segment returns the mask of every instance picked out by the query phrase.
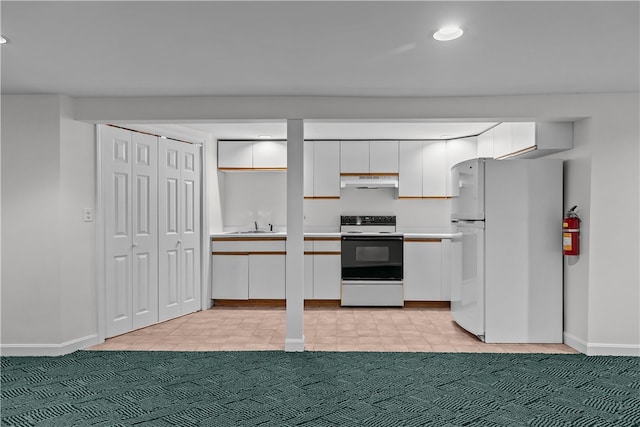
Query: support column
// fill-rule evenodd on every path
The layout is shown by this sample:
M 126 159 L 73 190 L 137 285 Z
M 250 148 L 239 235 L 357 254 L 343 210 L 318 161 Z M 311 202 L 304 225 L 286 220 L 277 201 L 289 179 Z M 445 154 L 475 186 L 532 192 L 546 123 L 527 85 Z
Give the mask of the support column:
M 285 348 L 286 352 L 304 351 L 304 245 L 303 222 L 303 148 L 304 132 L 302 119 L 287 119 L 287 231 L 286 254 L 286 331 Z

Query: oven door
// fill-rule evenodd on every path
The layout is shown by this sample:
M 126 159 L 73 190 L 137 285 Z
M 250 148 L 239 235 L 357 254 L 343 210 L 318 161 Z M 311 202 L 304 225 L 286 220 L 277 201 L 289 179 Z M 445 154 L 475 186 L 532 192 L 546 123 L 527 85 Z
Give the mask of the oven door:
M 403 236 L 342 236 L 341 252 L 342 270 L 342 280 L 358 280 L 403 281 Z

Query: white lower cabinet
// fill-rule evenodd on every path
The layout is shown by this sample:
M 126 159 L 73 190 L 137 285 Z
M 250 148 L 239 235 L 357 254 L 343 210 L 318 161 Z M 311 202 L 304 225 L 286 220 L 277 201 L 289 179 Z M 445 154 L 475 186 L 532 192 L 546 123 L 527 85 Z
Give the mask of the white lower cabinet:
M 318 238 L 310 237 L 305 237 L 304 245 L 305 255 L 305 289 L 304 298 L 308 300 L 317 299 L 329 299 L 336 300 L 340 299 L 341 261 L 341 256 L 340 248 L 341 244 L 340 237 L 322 237 Z
M 314 255 L 306 254 L 304 256 L 304 300 L 314 299 Z
M 222 254 L 212 255 L 212 270 L 213 268 L 212 292 L 213 298 L 224 299 L 249 299 L 249 290 L 248 286 L 249 280 L 249 259 L 248 255 Z
M 340 299 L 341 262 L 341 258 L 339 254 L 318 254 L 313 256 L 313 299 Z
M 444 301 L 449 300 L 449 275 L 443 267 L 448 266 L 448 251 L 443 251 L 445 241 L 440 239 L 424 238 L 405 238 L 404 251 L 404 301 Z
M 211 245 L 212 255 L 212 299 L 285 299 L 285 278 L 286 274 L 285 265 L 285 237 L 270 238 L 240 237 L 213 237 Z
M 248 281 L 249 299 L 285 299 L 285 255 L 279 254 L 248 254 Z

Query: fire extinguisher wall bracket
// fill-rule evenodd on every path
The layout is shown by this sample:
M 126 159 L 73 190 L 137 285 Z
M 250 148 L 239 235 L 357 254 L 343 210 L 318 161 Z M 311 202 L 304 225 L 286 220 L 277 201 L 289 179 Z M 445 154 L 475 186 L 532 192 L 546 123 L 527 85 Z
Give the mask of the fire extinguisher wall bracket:
M 563 254 L 569 256 L 575 256 L 579 255 L 580 219 L 575 212 L 576 206 L 574 206 L 567 212 L 566 216 L 563 220 Z

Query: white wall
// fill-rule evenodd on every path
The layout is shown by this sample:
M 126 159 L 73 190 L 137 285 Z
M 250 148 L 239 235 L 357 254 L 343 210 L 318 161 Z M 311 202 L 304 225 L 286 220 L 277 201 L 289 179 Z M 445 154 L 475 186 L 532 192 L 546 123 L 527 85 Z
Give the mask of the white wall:
M 2 344 L 43 344 L 60 342 L 60 283 L 58 211 L 60 176 L 60 142 L 59 96 L 3 96 L 2 100 L 2 265 Z
M 450 119 L 487 121 L 575 119 L 578 145 L 585 152 L 567 154 L 565 203 L 585 206 L 583 255 L 577 265 L 565 271 L 565 317 L 567 330 L 588 353 L 618 352 L 640 354 L 640 236 L 639 232 L 640 204 L 640 174 L 638 93 L 621 94 L 559 94 L 555 95 L 428 98 L 280 97 L 224 97 L 94 98 L 74 99 L 74 119 L 98 122 L 184 122 L 239 119 L 244 120 L 302 117 L 319 120 L 349 119 L 415 119 L 439 121 Z M 52 104 L 56 97 L 19 97 L 2 96 L 2 225 L 2 342 L 60 342 L 60 329 L 50 325 L 60 320 L 59 311 L 50 307 L 59 304 L 61 283 L 55 279 L 61 264 L 50 255 L 58 250 L 59 242 L 52 231 L 59 223 L 56 212 L 47 211 L 59 201 L 59 149 L 48 146 L 44 140 L 58 140 L 60 135 Z M 24 270 L 25 256 L 29 266 L 37 265 L 38 269 Z M 92 252 L 91 242 L 77 242 Z M 75 322 L 92 322 L 79 316 Z M 629 218 L 622 227 L 621 219 Z
M 304 204 L 304 226 L 306 232 L 330 232 L 339 230 L 340 215 L 366 214 L 377 215 L 396 215 L 399 231 L 438 231 L 450 229 L 449 212 L 450 200 L 410 200 L 394 198 L 394 189 L 384 188 L 375 190 L 351 189 L 342 189 L 340 199 L 305 199 Z M 221 201 L 224 229 L 249 229 L 253 227 L 253 222 L 257 220 L 259 228 L 266 229 L 269 222 L 276 228 L 284 228 L 286 224 L 286 172 L 244 172 L 218 173 L 221 184 Z M 208 197 L 215 200 L 216 194 L 210 193 Z
M 583 119 L 574 123 L 574 149 L 549 157 L 560 158 L 564 160 L 564 211 L 568 211 L 572 206 L 579 206 L 576 210 L 582 221 L 580 244 L 580 255 L 575 257 L 564 257 L 564 330 L 569 339 L 578 337 L 585 342 L 588 335 L 588 295 L 590 247 L 589 242 L 590 209 L 591 201 L 591 147 L 588 143 L 591 119 Z
M 576 345 L 591 353 L 625 351 L 640 354 L 640 323 L 637 316 L 640 311 L 640 272 L 638 268 L 640 257 L 638 222 L 640 215 L 638 184 L 640 180 L 639 167 L 638 92 L 615 94 L 562 94 L 542 95 L 412 98 L 302 97 L 251 97 L 99 98 L 77 99 L 77 119 L 104 121 L 127 120 L 202 121 L 221 120 L 280 120 L 284 117 L 302 117 L 317 120 L 384 120 L 393 119 L 485 121 L 578 120 L 576 131 L 581 152 L 567 155 L 565 203 L 584 206 L 583 256 L 573 268 L 567 268 L 565 274 L 565 324 Z M 633 219 L 625 238 L 616 238 L 612 231 L 619 223 L 622 215 Z
M 72 106 L 70 98 L 62 98 L 60 124 L 60 188 L 58 205 L 59 219 L 60 293 L 61 341 L 65 342 L 94 335 L 96 331 L 97 319 L 95 272 L 96 259 L 95 224 L 96 189 L 95 172 L 96 157 L 95 152 L 95 127 L 91 124 L 74 121 L 72 117 Z M 84 222 L 83 217 L 83 208 L 92 208 L 95 222 Z
M 340 215 L 368 214 L 375 215 L 396 215 L 397 227 L 400 232 L 435 231 L 450 230 L 450 201 L 446 199 L 428 199 L 420 200 L 400 199 L 394 198 L 394 190 L 389 188 L 381 188 L 377 190 L 348 188 L 341 191 L 340 199 L 334 200 L 305 200 L 305 230 L 314 232 L 338 231 L 340 222 Z
M 53 95 L 6 96 L 2 95 L 2 265 L 2 346 L 4 354 L 54 354 L 71 351 L 93 343 L 96 337 L 95 276 L 95 223 L 84 223 L 82 217 L 82 207 L 95 207 L 95 166 L 93 126 L 71 120 L 71 99 Z
M 221 184 L 221 200 L 223 224 L 227 228 L 231 227 L 235 228 L 250 229 L 254 227 L 253 221 L 257 221 L 260 229 L 266 229 L 269 223 L 278 228 L 286 228 L 286 173 L 276 172 L 257 171 L 255 172 L 240 172 L 218 173 Z
M 599 107 L 609 113 L 593 117 L 593 124 L 589 139 L 592 151 L 591 172 L 591 205 L 589 293 L 589 323 L 588 342 L 593 346 L 592 353 L 606 353 L 610 343 L 638 343 L 640 339 L 640 280 L 638 276 L 638 257 L 640 242 L 639 212 L 640 198 L 637 189 L 639 178 L 640 105 L 637 98 L 618 101 L 604 99 Z M 640 355 L 640 346 L 630 347 L 630 353 Z
M 581 220 L 581 255 L 565 261 L 565 333 L 578 349 L 588 354 L 623 354 L 640 355 L 640 277 L 638 267 L 640 248 L 640 229 L 638 220 L 640 211 L 640 196 L 637 190 L 640 179 L 639 145 L 640 135 L 640 112 L 637 94 L 591 96 L 587 105 L 591 117 L 575 122 L 574 127 L 574 150 L 553 156 L 565 160 L 565 209 L 578 204 Z

